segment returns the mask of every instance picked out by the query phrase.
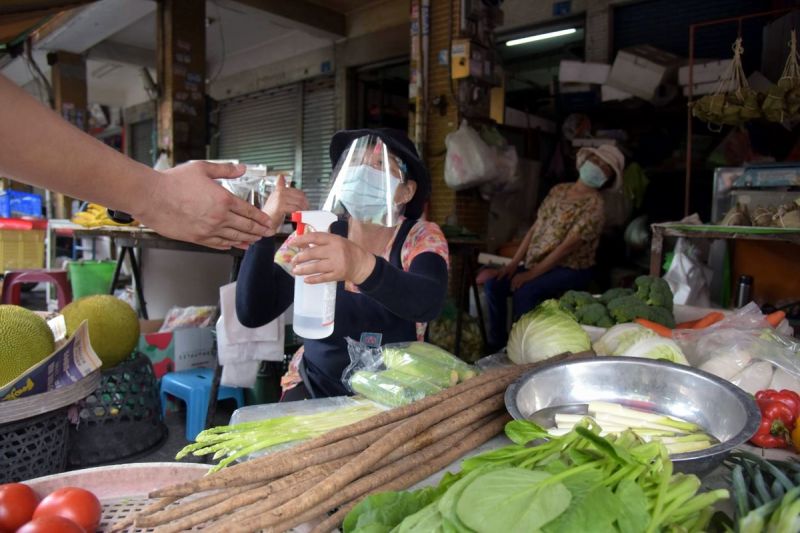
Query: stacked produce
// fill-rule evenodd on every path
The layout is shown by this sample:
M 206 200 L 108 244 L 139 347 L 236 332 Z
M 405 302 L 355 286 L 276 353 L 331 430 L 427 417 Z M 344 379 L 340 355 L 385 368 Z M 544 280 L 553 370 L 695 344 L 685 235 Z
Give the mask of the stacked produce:
M 516 364 L 533 363 L 563 353 L 578 353 L 588 351 L 592 346 L 588 335 L 581 327 L 570 312 L 564 310 L 556 300 L 547 300 L 531 311 L 522 316 L 512 327 L 507 344 L 507 353 L 510 360 Z
M 741 58 L 744 51 L 741 38 L 737 38 L 733 46 L 734 55 L 727 73 L 722 77 L 715 92 L 704 96 L 692 104 L 692 115 L 711 124 L 738 126 L 748 121 L 762 116 L 761 104 L 765 97 L 750 87 L 742 67 Z
M 726 464 L 732 471 L 731 477 L 735 510 L 735 530 L 739 533 L 778 533 L 799 531 L 800 527 L 800 464 L 796 461 L 769 461 L 755 455 L 740 451 L 735 451 L 726 459 Z
M 76 487 L 64 487 L 51 492 L 40 501 L 38 495 L 27 485 L 20 483 L 0 484 L 0 530 L 5 532 L 30 533 L 56 532 L 61 533 L 89 533 L 97 530 L 101 519 L 101 505 L 96 495 L 89 491 Z
M 204 531 L 246 532 L 264 529 L 283 531 L 305 522 L 327 516 L 329 510 L 339 509 L 315 529 L 326 533 L 336 526 L 361 498 L 374 492 L 405 489 L 435 473 L 499 433 L 509 418 L 504 409 L 503 395 L 507 386 L 536 364 L 490 370 L 455 386 L 411 404 L 386 411 L 356 423 L 333 430 L 288 450 L 261 457 L 211 473 L 203 479 L 155 491 L 150 497 L 162 498 L 134 518 L 136 527 L 148 528 L 158 526 L 160 532 L 179 531 L 203 524 Z M 115 531 L 131 524 L 126 523 L 115 526 Z
M 0 305 L 0 387 L 13 382 L 31 367 L 39 363 L 53 352 L 55 345 L 53 333 L 44 319 L 35 313 L 22 307 L 14 305 Z
M 345 381 L 354 392 L 374 401 L 390 407 L 396 407 L 416 401 L 471 378 L 477 374 L 474 368 L 438 346 L 422 342 L 388 344 L 383 347 L 378 359 L 350 355 L 357 361 L 345 372 Z M 371 355 L 372 351 L 354 347 L 355 343 L 351 343 L 350 353 L 361 351 Z M 363 365 L 359 359 L 369 359 Z
M 729 496 L 725 489 L 699 494 L 700 480 L 694 475 L 674 474 L 666 448 L 659 442 L 642 443 L 631 430 L 603 438 L 595 425 L 579 425 L 563 436 L 554 438 L 541 428 L 528 421 L 513 421 L 506 426 L 505 433 L 515 444 L 462 461 L 462 469 L 458 474 L 446 476 L 438 486 L 411 492 L 383 493 L 368 497 L 349 513 L 342 524 L 344 533 L 383 531 L 412 532 L 451 531 L 476 532 L 524 532 L 541 531 L 547 533 L 589 531 L 651 532 L 664 530 L 694 532 L 705 531 L 712 515 L 714 503 Z M 528 444 L 539 439 L 550 439 L 545 443 L 534 446 Z
M 671 328 L 676 324 L 672 313 L 673 305 L 673 294 L 667 282 L 658 277 L 648 276 L 638 276 L 635 281 L 635 287 L 631 289 L 625 288 L 612 288 L 597 298 L 587 292 L 577 291 L 567 291 L 558 302 L 561 308 L 573 315 L 581 324 L 606 328 L 616 324 L 630 322 L 638 318 L 647 320 Z
M 593 349 L 597 355 L 640 357 L 652 359 L 664 359 L 675 363 L 688 365 L 688 362 L 681 349 L 673 340 L 660 336 L 651 328 L 635 323 L 618 324 L 611 328 L 599 339 L 593 345 Z
M 798 55 L 796 37 L 796 32 L 792 29 L 789 47 L 789 54 L 781 76 L 777 84 L 769 89 L 762 106 L 762 110 L 765 118 L 771 121 L 780 123 L 797 121 L 800 117 L 800 66 L 798 62 Z
M 741 204 L 737 204 L 730 209 L 719 223 L 720 225 L 729 226 L 750 226 L 767 227 L 790 228 L 800 228 L 800 197 L 793 201 L 777 206 L 760 206 L 750 209 L 746 206 Z
M 629 430 L 645 442 L 657 440 L 663 443 L 670 454 L 691 452 L 705 449 L 714 445 L 714 439 L 703 431 L 701 427 L 696 424 L 671 416 L 629 408 L 619 404 L 607 402 L 589 402 L 588 407 L 588 415 L 602 430 L 599 434 L 604 435 L 623 432 Z M 548 429 L 549 435 L 560 436 L 567 434 L 584 421 L 587 415 L 567 413 L 555 413 L 556 427 Z
M 176 460 L 180 460 L 190 454 L 196 456 L 213 455 L 212 460 L 220 460 L 218 464 L 210 470 L 214 472 L 237 460 L 267 449 L 288 443 L 311 439 L 332 430 L 364 419 L 382 410 L 371 402 L 361 401 L 352 402 L 336 410 L 307 415 L 285 416 L 259 421 L 241 423 L 233 425 L 210 428 L 201 432 L 196 436 L 194 444 L 187 445 L 176 456 Z

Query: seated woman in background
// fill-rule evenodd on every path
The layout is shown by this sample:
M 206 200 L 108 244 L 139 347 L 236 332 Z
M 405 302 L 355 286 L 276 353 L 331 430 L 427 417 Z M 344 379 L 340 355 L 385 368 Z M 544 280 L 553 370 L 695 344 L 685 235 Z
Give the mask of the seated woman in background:
M 337 282 L 334 330 L 329 337 L 316 340 L 304 339 L 304 346 L 293 358 L 288 374 L 282 379 L 283 401 L 344 395 L 349 393 L 341 381 L 342 372 L 349 363 L 346 338 L 383 343 L 423 340 L 427 323 L 438 316 L 444 304 L 448 283 L 448 252 L 446 240 L 437 224 L 420 219 L 431 189 L 430 177 L 413 144 L 403 132 L 387 129 L 339 131 L 331 140 L 330 155 L 334 167 L 330 192 L 323 208 L 340 216 L 327 233 L 292 234 L 276 253 L 274 237 L 267 237 L 249 247 L 244 257 L 236 289 L 236 310 L 240 322 L 247 327 L 258 327 L 275 319 L 292 304 L 294 296 L 294 275 L 308 276 L 305 283 Z M 281 180 L 263 208 L 277 228 L 290 212 L 309 209 L 305 194 L 299 190 L 290 188 Z
M 596 148 L 583 148 L 577 153 L 578 181 L 556 185 L 547 196 L 539 209 L 536 220 L 525 236 L 509 264 L 486 281 L 485 288 L 489 314 L 489 349 L 493 352 L 505 346 L 507 339 L 507 298 L 513 294 L 512 310 L 514 321 L 546 299 L 559 296 L 568 289 L 583 290 L 591 280 L 599 240 L 604 224 L 604 206 L 599 190 L 611 187 L 618 188 L 622 186 L 622 175 L 624 167 L 624 156 L 616 147 L 606 145 Z

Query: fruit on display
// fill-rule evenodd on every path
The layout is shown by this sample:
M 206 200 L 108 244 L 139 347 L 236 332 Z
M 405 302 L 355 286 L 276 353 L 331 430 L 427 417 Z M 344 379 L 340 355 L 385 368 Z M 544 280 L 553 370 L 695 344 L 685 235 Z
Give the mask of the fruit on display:
M 40 362 L 54 351 L 55 346 L 53 333 L 43 318 L 30 310 L 14 305 L 0 305 L 0 384 L 7 384 L 19 376 L 32 366 Z
M 116 365 L 129 357 L 137 344 L 140 332 L 137 314 L 129 304 L 111 295 L 95 295 L 82 298 L 71 303 L 62 310 L 65 319 L 68 336 L 72 336 L 83 321 L 88 320 L 90 342 L 94 350 L 103 363 L 102 368 L 107 369 Z

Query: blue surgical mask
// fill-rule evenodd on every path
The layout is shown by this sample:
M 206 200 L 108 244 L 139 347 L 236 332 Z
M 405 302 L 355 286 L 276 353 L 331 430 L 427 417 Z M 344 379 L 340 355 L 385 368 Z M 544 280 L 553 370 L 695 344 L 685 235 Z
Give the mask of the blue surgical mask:
M 586 160 L 579 169 L 579 179 L 586 185 L 591 188 L 598 189 L 604 185 L 608 178 L 600 167 L 591 161 Z
M 395 192 L 400 181 L 392 177 L 387 182 L 385 173 L 368 165 L 360 165 L 350 168 L 340 191 L 340 200 L 352 217 L 360 221 L 381 223 L 392 206 Z M 390 189 L 387 196 L 387 185 Z

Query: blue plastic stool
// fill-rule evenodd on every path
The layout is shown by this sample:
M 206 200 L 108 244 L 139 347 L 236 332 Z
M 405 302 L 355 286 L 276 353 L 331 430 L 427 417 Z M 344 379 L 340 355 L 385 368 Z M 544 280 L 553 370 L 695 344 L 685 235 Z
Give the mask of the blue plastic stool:
M 205 429 L 205 425 L 214 370 L 207 367 L 168 373 L 161 378 L 160 395 L 162 410 L 162 416 L 166 416 L 167 394 L 171 395 L 185 401 L 187 410 L 187 417 L 185 434 L 188 441 L 194 440 L 198 433 Z M 229 387 L 220 385 L 218 389 L 217 400 L 234 399 L 238 408 L 244 406 L 244 393 L 242 388 Z

